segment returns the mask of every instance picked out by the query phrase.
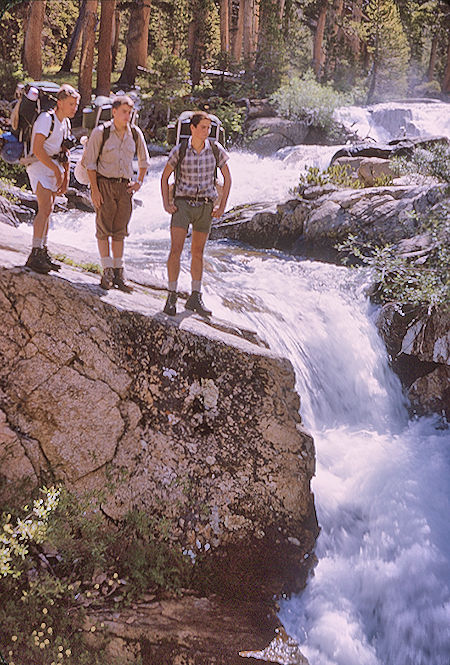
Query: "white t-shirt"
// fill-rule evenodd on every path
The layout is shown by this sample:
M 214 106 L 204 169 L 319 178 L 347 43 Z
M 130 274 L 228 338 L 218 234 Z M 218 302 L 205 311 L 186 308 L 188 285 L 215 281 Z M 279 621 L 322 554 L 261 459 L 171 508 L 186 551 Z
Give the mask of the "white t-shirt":
M 39 182 L 44 188 L 54 192 L 58 190 L 57 181 L 54 172 L 37 159 L 36 161 L 27 166 L 27 170 L 32 190 L 35 193 Z M 70 133 L 70 122 L 66 117 L 61 123 L 54 114 L 54 127 L 52 133 L 44 142 L 44 150 L 50 157 L 59 153 L 63 139 Z M 34 124 L 31 141 L 31 149 L 33 149 L 34 139 L 36 133 L 42 134 L 46 137 L 49 133 L 52 121 L 51 116 L 47 111 L 39 115 Z M 63 172 L 63 166 L 55 160 L 52 162 L 57 165 L 60 172 Z
M 54 117 L 54 125 L 53 130 L 50 136 L 48 136 L 52 122 L 51 114 L 48 112 L 44 112 L 39 115 L 34 124 L 32 133 L 31 146 L 31 152 L 33 152 L 34 138 L 37 133 L 42 134 L 49 137 L 44 142 L 44 149 L 47 154 L 51 156 L 59 153 L 63 139 L 70 133 L 70 122 L 68 118 L 64 118 L 62 122 L 57 118 L 56 114 L 52 114 Z

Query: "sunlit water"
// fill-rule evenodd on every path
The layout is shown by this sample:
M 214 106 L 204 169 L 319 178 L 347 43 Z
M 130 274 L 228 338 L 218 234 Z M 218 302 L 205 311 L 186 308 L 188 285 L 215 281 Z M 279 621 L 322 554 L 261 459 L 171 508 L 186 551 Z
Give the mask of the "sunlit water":
M 274 252 L 255 251 L 223 241 L 209 244 L 205 264 L 204 294 L 215 315 L 256 331 L 275 351 L 290 359 L 294 365 L 303 421 L 314 436 L 317 456 L 317 473 L 312 483 L 321 531 L 316 548 L 318 563 L 303 594 L 282 602 L 280 617 L 290 633 L 296 637 L 311 665 L 450 665 L 450 570 L 449 499 L 450 443 L 448 431 L 437 429 L 437 418 L 409 421 L 399 382 L 388 367 L 387 356 L 374 324 L 375 312 L 364 295 L 363 278 L 344 268 L 307 261 Z M 289 188 L 297 183 L 299 172 L 307 163 L 325 167 L 336 148 L 306 146 L 283 150 L 274 158 L 260 159 L 252 155 L 232 153 L 230 163 L 234 183 L 229 206 L 247 202 L 281 201 L 289 197 Z M 133 214 L 126 250 L 128 262 L 148 279 L 165 279 L 169 219 L 160 206 L 159 179 L 165 159 L 156 158 L 139 197 L 143 204 Z M 56 215 L 51 239 L 95 251 L 93 214 Z M 186 248 L 179 288 L 189 289 L 188 252 Z

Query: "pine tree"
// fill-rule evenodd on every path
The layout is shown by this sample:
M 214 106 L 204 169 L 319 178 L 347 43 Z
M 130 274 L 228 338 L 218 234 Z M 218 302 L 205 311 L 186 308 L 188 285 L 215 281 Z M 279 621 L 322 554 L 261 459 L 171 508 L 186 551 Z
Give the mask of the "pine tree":
M 405 33 L 400 19 L 400 15 L 394 0 L 369 0 L 366 10 L 366 21 L 363 27 L 363 34 L 367 43 L 367 47 L 372 60 L 372 67 L 370 73 L 370 82 L 367 103 L 405 95 L 407 87 L 407 74 L 410 51 Z

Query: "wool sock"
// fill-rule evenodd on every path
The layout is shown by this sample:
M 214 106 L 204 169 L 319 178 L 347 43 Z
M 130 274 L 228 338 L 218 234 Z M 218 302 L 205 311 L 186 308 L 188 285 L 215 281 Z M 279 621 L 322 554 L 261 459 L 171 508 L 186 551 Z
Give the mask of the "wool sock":
M 192 292 L 195 291 L 201 292 L 201 280 L 192 280 Z
M 123 257 L 116 257 L 114 258 L 113 259 L 113 268 L 123 268 L 124 266 L 124 262 Z
M 113 261 L 112 257 L 108 256 L 106 257 L 101 257 L 101 264 L 103 269 L 108 268 L 113 268 Z
M 42 248 L 43 246 L 43 238 L 33 237 L 32 244 L 32 248 Z
M 177 290 L 177 281 L 170 282 L 169 280 L 168 285 L 168 290 L 176 292 Z

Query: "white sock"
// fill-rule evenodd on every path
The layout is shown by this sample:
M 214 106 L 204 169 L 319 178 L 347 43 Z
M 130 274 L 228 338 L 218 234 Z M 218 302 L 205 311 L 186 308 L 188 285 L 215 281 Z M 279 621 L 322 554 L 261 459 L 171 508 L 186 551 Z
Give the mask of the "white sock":
M 43 239 L 41 238 L 33 237 L 32 244 L 32 248 L 42 248 L 43 246 Z
M 170 282 L 169 280 L 168 285 L 168 290 L 171 291 L 177 291 L 177 281 Z
M 120 258 L 113 258 L 113 267 L 116 268 L 123 268 L 124 266 L 124 262 L 123 257 L 118 257 Z
M 101 257 L 101 264 L 103 269 L 108 268 L 113 268 L 113 261 L 112 257 L 108 256 L 106 257 Z
M 201 280 L 192 280 L 192 291 L 196 291 L 200 292 L 201 290 Z

